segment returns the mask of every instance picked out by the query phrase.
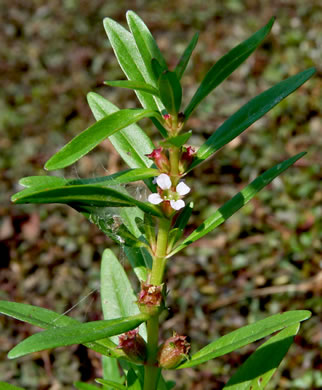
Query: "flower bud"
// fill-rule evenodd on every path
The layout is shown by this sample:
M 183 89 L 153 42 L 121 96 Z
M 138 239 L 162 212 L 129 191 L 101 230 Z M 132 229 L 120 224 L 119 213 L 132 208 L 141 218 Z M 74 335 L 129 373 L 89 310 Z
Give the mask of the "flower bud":
M 188 354 L 190 349 L 190 344 L 186 340 L 187 336 L 179 335 L 174 332 L 173 336 L 166 340 L 165 343 L 160 346 L 158 354 L 158 358 L 159 366 L 166 369 L 173 369 L 177 367 L 181 363 L 188 358 Z
M 127 356 L 133 361 L 139 363 L 144 363 L 146 359 L 146 344 L 143 338 L 139 334 L 139 329 L 134 329 L 123 334 L 119 336 L 119 343 L 117 348 L 122 349 Z
M 159 313 L 164 307 L 164 284 L 157 286 L 143 282 L 141 284 L 141 290 L 138 296 L 138 300 L 137 302 L 141 312 L 146 313 L 153 316 Z
M 188 148 L 183 147 L 183 148 L 179 164 L 179 170 L 180 174 L 183 174 L 190 166 L 193 160 L 195 154 L 195 150 L 190 146 L 186 147 Z
M 149 159 L 153 160 L 156 165 L 161 172 L 168 173 L 170 170 L 170 163 L 166 155 L 163 151 L 163 149 L 161 146 L 160 148 L 154 149 L 151 154 L 146 154 L 146 155 Z

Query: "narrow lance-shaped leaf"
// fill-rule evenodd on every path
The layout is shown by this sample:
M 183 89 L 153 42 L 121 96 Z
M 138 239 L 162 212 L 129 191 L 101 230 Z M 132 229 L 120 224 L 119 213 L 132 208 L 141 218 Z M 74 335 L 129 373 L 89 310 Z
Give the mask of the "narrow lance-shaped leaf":
M 45 329 L 60 327 L 63 327 L 80 324 L 78 320 L 68 316 L 56 313 L 50 310 L 43 308 L 26 304 L 6 301 L 0 301 L 0 313 L 7 315 L 18 320 L 23 321 L 38 327 Z M 101 354 L 108 356 L 124 356 L 123 352 L 119 350 L 115 350 L 115 344 L 107 338 L 96 342 L 86 343 L 85 346 Z
M 18 204 L 31 203 L 43 204 L 56 203 L 69 204 L 76 208 L 79 206 L 82 208 L 87 207 L 131 207 L 136 206 L 144 211 L 157 216 L 162 216 L 162 213 L 159 208 L 147 202 L 141 202 L 124 193 L 109 187 L 105 187 L 92 185 L 68 185 L 70 186 L 65 186 L 47 189 L 41 189 L 37 188 L 24 190 L 16 194 L 12 197 L 12 201 Z
M 297 89 L 315 73 L 315 68 L 310 68 L 277 84 L 271 88 L 265 91 L 251 100 L 241 108 L 221 125 L 199 149 L 193 162 L 189 170 L 192 169 L 243 132 L 246 129 L 270 110 L 282 100 Z
M 101 266 L 101 301 L 104 319 L 108 320 L 120 317 L 131 316 L 139 314 L 139 309 L 135 302 L 137 300 L 129 280 L 123 268 L 111 250 L 106 249 L 103 254 Z M 146 339 L 146 328 L 141 326 L 140 333 Z M 113 336 L 112 341 L 118 344 L 118 338 Z
M 96 321 L 90 322 L 78 325 L 49 329 L 31 336 L 24 340 L 16 346 L 9 352 L 8 357 L 11 359 L 23 356 L 27 354 L 57 347 L 92 342 L 126 332 L 135 328 L 148 319 L 148 316 L 141 314 L 135 316 L 118 318 L 119 319 Z
M 193 355 L 192 355 L 190 360 L 180 365 L 177 369 L 193 367 L 220 356 L 224 355 L 244 346 L 267 336 L 277 331 L 310 318 L 311 314 L 309 311 L 301 310 L 296 311 L 291 311 L 271 316 L 267 318 L 241 328 L 230 333 L 214 341 Z
M 258 348 L 237 371 L 229 381 L 223 390 L 259 390 L 264 389 L 289 349 L 300 327 L 300 324 L 295 324 L 278 333 L 278 334 L 272 337 Z
M 179 80 L 181 79 L 187 66 L 193 51 L 196 46 L 199 37 L 199 33 L 195 33 L 189 44 L 185 50 L 178 63 L 175 69 L 175 71 Z
M 56 188 L 62 186 L 74 185 L 91 184 L 102 186 L 112 186 L 118 184 L 123 184 L 147 179 L 158 175 L 159 171 L 157 169 L 149 168 L 139 168 L 135 169 L 130 169 L 106 176 L 87 179 L 69 179 L 53 176 L 34 176 L 26 177 L 20 180 L 18 183 L 28 188 L 19 193 L 21 195 L 31 193 L 36 189 L 43 189 Z M 14 194 L 13 201 L 16 197 Z
M 154 87 L 144 82 L 135 81 L 127 80 L 119 80 L 115 81 L 104 81 L 104 84 L 109 86 L 116 87 L 125 88 L 134 90 L 141 91 L 151 94 L 155 96 L 159 96 L 159 91 Z
M 281 163 L 278 164 L 268 170 L 258 177 L 216 211 L 215 213 L 208 218 L 177 247 L 167 256 L 170 257 L 184 248 L 207 234 L 225 221 L 247 203 L 263 188 L 289 167 L 306 154 L 305 152 L 302 152 Z
M 177 115 L 180 109 L 182 97 L 182 89 L 179 81 L 177 76 L 175 72 L 168 71 L 164 71 L 161 75 L 159 79 L 158 84 L 160 95 L 162 102 L 167 110 L 171 115 Z
M 154 149 L 154 145 L 151 140 L 141 128 L 137 124 L 133 124 L 108 137 L 110 141 L 116 150 L 129 167 L 134 168 L 143 168 L 152 166 L 152 161 L 145 156 L 148 154 Z M 88 102 L 91 109 L 96 120 L 100 120 L 105 117 L 120 110 L 116 106 L 101 96 L 95 93 L 89 93 L 87 96 Z
M 140 17 L 136 13 L 132 11 L 128 11 L 126 14 L 127 21 L 139 51 L 141 55 L 146 67 L 150 74 L 151 79 L 154 76 L 151 69 L 151 62 L 152 58 L 157 59 L 160 64 L 163 68 L 167 68 L 166 62 L 154 38 L 146 25 Z
M 105 18 L 103 22 L 105 30 L 120 66 L 128 79 L 134 81 L 146 82 L 153 85 L 154 80 L 151 77 L 139 52 L 132 34 L 119 24 L 110 18 Z M 157 105 L 158 99 L 149 94 L 140 91 L 136 91 L 136 95 L 144 108 L 156 110 L 161 108 Z
M 144 118 L 153 116 L 157 118 L 158 114 L 154 110 L 133 109 L 126 109 L 115 112 L 100 120 L 90 127 L 85 130 L 73 139 L 67 144 L 57 153 L 49 159 L 45 165 L 46 170 L 52 170 L 66 167 L 72 164 L 88 153 L 106 138 L 120 130 Z
M 208 72 L 188 105 L 184 112 L 186 120 L 187 119 L 200 102 L 214 89 L 232 73 L 240 64 L 244 62 L 261 43 L 269 33 L 274 22 L 274 18 L 271 18 L 268 24 L 259 30 L 249 38 L 234 48 L 216 62 Z

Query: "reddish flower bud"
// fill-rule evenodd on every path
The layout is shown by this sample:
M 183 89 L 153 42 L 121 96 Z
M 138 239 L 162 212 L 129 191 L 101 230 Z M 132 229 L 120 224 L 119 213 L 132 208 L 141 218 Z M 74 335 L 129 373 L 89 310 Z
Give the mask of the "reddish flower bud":
M 164 114 L 163 117 L 165 121 L 166 119 L 166 121 L 171 119 L 171 115 L 169 114 Z
M 165 341 L 165 343 L 160 346 L 158 354 L 158 358 L 159 366 L 166 369 L 173 369 L 177 367 L 181 363 L 188 358 L 190 348 L 190 344 L 186 340 L 187 336 L 181 336 L 175 333 L 174 335 Z
M 143 338 L 139 334 L 139 329 L 134 329 L 123 334 L 119 336 L 119 343 L 117 348 L 122 349 L 131 360 L 138 363 L 143 363 L 146 359 L 146 344 Z
M 170 168 L 170 163 L 166 155 L 163 151 L 163 149 L 161 146 L 160 148 L 154 149 L 151 154 L 146 154 L 146 155 L 149 159 L 153 160 L 157 167 L 159 168 L 160 172 L 167 173 L 169 172 Z
M 186 149 L 184 146 L 181 156 L 181 158 L 179 164 L 179 172 L 182 174 L 188 169 L 192 162 L 195 154 L 196 153 L 194 149 L 190 146 L 189 145 Z
M 138 300 L 137 302 L 141 312 L 150 314 L 151 316 L 158 314 L 164 307 L 164 285 L 157 286 L 143 282 L 141 284 L 141 290 L 138 296 Z

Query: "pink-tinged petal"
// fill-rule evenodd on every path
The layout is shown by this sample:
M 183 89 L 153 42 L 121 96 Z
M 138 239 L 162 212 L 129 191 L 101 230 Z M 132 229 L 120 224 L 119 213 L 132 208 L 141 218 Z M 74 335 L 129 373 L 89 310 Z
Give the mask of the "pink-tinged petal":
M 176 192 L 181 196 L 183 196 L 189 193 L 191 189 L 183 182 L 180 182 L 176 187 Z
M 184 201 L 180 199 L 181 200 L 174 201 L 176 200 L 171 200 L 170 203 L 171 207 L 175 210 L 180 210 L 180 209 L 185 207 L 185 203 Z
M 164 201 L 163 200 L 160 196 L 159 194 L 155 193 L 151 194 L 150 194 L 148 198 L 148 201 L 153 204 L 156 205 L 157 205 Z
M 170 177 L 166 174 L 163 173 L 159 175 L 156 180 L 157 184 L 162 190 L 166 190 L 170 189 L 172 184 L 171 181 Z

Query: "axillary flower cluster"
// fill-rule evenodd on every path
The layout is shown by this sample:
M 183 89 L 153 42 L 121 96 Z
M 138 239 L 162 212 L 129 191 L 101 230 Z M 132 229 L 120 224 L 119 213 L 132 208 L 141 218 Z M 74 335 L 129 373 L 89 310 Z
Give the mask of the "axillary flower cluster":
M 149 195 L 148 201 L 152 204 L 161 206 L 165 215 L 170 216 L 185 207 L 185 202 L 183 199 L 191 190 L 180 178 L 184 175 L 187 169 L 190 165 L 193 159 L 195 152 L 191 146 L 186 147 L 182 146 L 181 148 L 169 147 L 167 150 L 162 147 L 154 149 L 151 153 L 146 155 L 149 158 L 153 161 L 161 174 L 154 179 L 153 183 L 157 185 L 157 192 Z M 170 160 L 172 155 L 174 150 L 177 155 L 175 162 L 176 166 L 174 166 L 174 162 Z M 166 124 L 172 118 L 168 113 L 164 118 Z M 168 158 L 167 153 L 170 157 L 170 159 Z
M 155 180 L 156 185 L 157 183 L 158 189 L 158 193 L 154 193 L 149 195 L 148 200 L 151 203 L 157 205 L 163 202 L 167 202 L 170 204 L 171 208 L 177 211 L 184 207 L 185 203 L 182 197 L 186 195 L 190 192 L 190 188 L 182 181 L 178 183 L 174 189 L 171 179 L 167 174 L 161 173 Z

